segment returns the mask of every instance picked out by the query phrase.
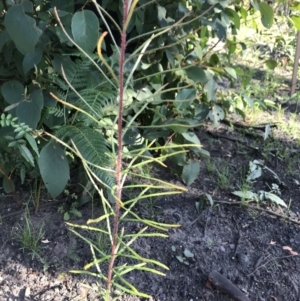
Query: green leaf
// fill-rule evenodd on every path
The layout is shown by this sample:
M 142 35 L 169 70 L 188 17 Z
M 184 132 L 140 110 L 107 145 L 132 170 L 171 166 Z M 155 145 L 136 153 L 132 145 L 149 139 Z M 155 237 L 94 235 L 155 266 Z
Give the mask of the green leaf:
M 73 44 L 69 39 L 62 29 L 61 27 L 56 27 L 55 29 L 57 37 L 59 38 L 60 43 L 65 43 L 72 48 Z M 65 30 L 70 37 L 73 37 L 72 33 L 70 28 L 65 28 Z
M 200 163 L 197 161 L 193 159 L 189 159 L 189 164 L 184 166 L 182 170 L 181 177 L 182 179 L 185 183 L 188 186 L 192 184 L 198 176 L 200 171 Z
M 198 123 L 203 122 L 205 121 L 209 113 L 209 107 L 205 104 L 199 104 L 194 110 L 194 117 L 197 121 Z
M 26 133 L 25 136 L 26 139 L 29 143 L 31 147 L 37 155 L 38 156 L 39 156 L 39 152 L 38 147 L 36 141 L 30 134 Z
M 261 167 L 257 166 L 258 167 L 252 170 L 251 171 L 247 177 L 246 180 L 248 182 L 250 182 L 262 176 L 262 171 Z M 251 165 L 251 162 L 250 163 Z
M 251 82 L 252 78 L 250 75 L 245 75 L 243 76 L 242 77 L 242 84 L 245 89 L 249 84 Z
M 172 53 L 167 49 L 168 50 L 165 50 L 166 55 L 168 60 L 171 64 L 172 68 L 175 68 L 175 59 Z
M 247 10 L 242 7 L 241 6 L 240 11 L 241 17 L 243 18 L 245 22 L 246 22 L 248 14 Z
M 265 62 L 267 67 L 272 70 L 274 70 L 277 66 L 277 62 L 274 60 L 270 60 L 272 59 L 268 60 Z
M 171 160 L 177 164 L 179 166 L 185 166 L 186 164 L 186 154 L 184 151 L 183 153 L 177 154 L 170 156 L 170 160 Z M 177 152 L 178 151 L 183 150 L 183 148 L 178 148 L 178 147 L 175 149 L 166 149 L 167 153 Z
M 194 51 L 199 60 L 202 60 L 203 56 L 203 50 L 200 44 L 197 43 L 194 48 Z
M 3 30 L 0 34 L 0 51 L 1 51 L 6 42 L 9 40 L 9 36 L 6 30 Z
M 3 188 L 5 193 L 7 193 L 7 194 L 15 191 L 15 186 L 13 181 L 11 180 L 13 179 L 9 179 L 9 181 L 5 176 L 3 179 Z
M 85 10 L 76 12 L 72 18 L 71 26 L 73 37 L 76 43 L 85 51 L 89 53 L 93 52 L 96 46 L 99 36 L 99 21 L 95 13 L 89 10 Z
M 176 119 L 170 119 L 165 123 L 166 127 L 170 128 L 171 129 L 176 133 L 182 133 L 186 132 L 189 128 L 188 125 L 189 125 L 188 123 L 184 121 L 180 121 Z M 160 136 L 157 137 L 163 137 L 163 133 L 159 132 Z
M 207 82 L 207 80 L 208 80 L 204 71 L 201 67 L 194 66 L 190 68 L 189 67 L 186 71 L 186 76 L 187 74 L 188 78 L 196 82 L 202 83 L 203 84 Z
M 178 260 L 178 262 L 179 260 L 182 264 L 184 260 L 183 259 L 182 255 L 176 255 L 176 257 Z
M 205 193 L 206 198 L 207 198 L 210 203 L 211 207 L 213 207 L 214 203 L 214 201 L 211 195 L 207 193 Z
M 300 29 L 300 16 L 294 15 L 290 17 L 294 25 L 299 32 Z
M 36 129 L 38 123 L 41 117 L 41 113 L 43 106 L 44 101 L 43 98 L 42 90 L 41 89 L 35 91 L 27 97 L 27 99 L 23 101 L 17 106 L 16 111 L 17 116 L 20 122 L 23 122 L 31 128 Z
M 22 64 L 24 73 L 25 74 L 36 65 L 41 61 L 42 57 L 42 50 L 38 50 L 33 53 L 29 53 L 25 54 Z
M 65 212 L 64 215 L 64 220 L 67 221 L 70 219 L 70 214 L 67 212 Z
M 7 31 L 9 35 L 14 42 L 18 50 L 23 54 L 29 53 L 33 53 L 36 45 L 43 31 L 37 27 L 35 19 L 25 14 L 25 12 L 33 13 L 33 4 L 29 1 L 24 1 L 24 2 L 10 7 L 5 15 L 4 23 Z
M 34 159 L 30 151 L 25 145 L 21 144 L 20 145 L 19 143 L 18 148 L 21 154 L 27 162 L 31 164 L 34 167 L 35 166 Z
M 190 147 L 190 149 L 197 153 L 200 151 L 201 151 L 202 147 L 199 139 L 195 133 L 190 131 L 181 134 L 185 140 L 188 144 L 195 144 L 195 147 Z
M 265 198 L 283 207 L 287 208 L 287 206 L 283 200 L 276 195 L 272 193 L 263 191 L 260 191 L 260 192 L 263 196 Z
M 159 6 L 157 7 L 158 13 L 158 21 L 161 27 L 165 27 L 174 23 L 174 20 L 172 18 L 168 17 L 166 17 L 166 8 L 162 7 L 163 6 Z
M 76 66 L 69 56 L 55 55 L 53 55 L 54 59 L 51 61 L 54 69 L 55 69 L 56 72 L 62 76 L 63 76 L 62 69 L 63 69 L 66 76 L 69 81 L 71 81 L 73 78 L 76 71 Z
M 218 55 L 215 53 L 213 53 L 210 58 L 209 60 L 209 64 L 212 66 L 214 66 L 218 65 L 220 61 Z
M 234 41 L 230 41 L 232 40 L 227 39 L 226 44 L 228 50 L 228 54 L 232 54 L 236 51 L 237 47 L 237 43 Z
M 223 68 L 225 69 L 226 73 L 230 75 L 232 78 L 236 80 L 237 78 L 236 72 L 235 69 L 228 67 Z
M 225 8 L 224 13 L 225 11 L 225 14 L 229 16 L 230 19 L 236 28 L 236 29 L 240 29 L 240 18 L 237 13 L 233 10 L 229 8 Z
M 137 15 L 135 22 L 135 27 L 139 35 L 142 34 L 143 30 L 143 26 L 144 22 L 143 24 L 143 19 L 141 20 Z
M 60 145 L 56 143 L 51 141 L 42 148 L 38 162 L 39 167 L 42 178 L 50 194 L 53 198 L 57 197 L 64 189 L 68 181 L 69 177 L 69 164 L 67 158 L 66 158 L 64 149 Z
M 140 134 L 138 129 L 136 128 L 138 127 L 130 127 L 126 132 L 123 137 L 123 140 L 125 144 L 132 145 L 136 144 L 137 140 L 137 138 Z
M 199 146 L 201 145 L 199 138 L 197 137 L 195 133 L 191 132 L 185 132 L 187 133 L 182 133 L 183 138 L 188 141 L 188 142 L 196 145 Z
M 216 32 L 217 36 L 219 40 L 226 39 L 227 35 L 227 29 L 225 25 L 224 27 L 224 24 L 218 19 L 216 19 L 214 23 L 214 26 L 213 26 Z
M 21 183 L 24 184 L 25 180 L 26 170 L 24 165 L 22 164 L 20 168 L 20 175 Z
M 223 120 L 225 117 L 225 113 L 223 109 L 219 106 L 218 105 L 214 105 L 212 109 L 210 111 L 208 115 L 208 118 L 213 122 L 214 126 L 218 125 L 220 120 Z
M 150 101 L 152 98 L 153 94 L 150 90 L 149 87 L 143 87 L 143 88 L 139 90 L 136 96 L 135 96 L 138 101 Z
M 271 6 L 264 2 L 260 2 L 259 4 L 259 8 L 261 15 L 261 20 L 263 25 L 268 29 L 272 27 L 274 19 L 274 14 L 273 10 Z
M 290 5 L 290 9 L 293 11 L 297 11 L 300 12 L 300 2 L 296 2 L 296 0 L 294 3 L 294 1 L 289 4 Z
M 165 122 L 164 125 L 167 127 L 171 128 L 174 132 L 179 133 L 183 133 L 187 131 L 195 125 L 199 124 L 198 123 L 198 121 L 194 119 L 190 119 L 174 118 L 175 119 L 170 119 Z M 162 137 L 164 136 L 159 136 Z
M 12 81 L 5 82 L 2 86 L 1 91 L 2 89 L 2 94 L 6 102 L 7 102 L 10 104 L 14 104 L 20 102 L 24 99 L 24 87 L 20 82 L 16 80 L 12 80 Z
M 205 86 L 207 93 L 207 100 L 210 101 L 215 100 L 216 98 L 216 92 L 218 85 L 216 81 L 215 81 L 213 77 L 208 80 L 208 81 L 205 85 Z
M 235 191 L 231 193 L 243 199 L 250 200 L 255 199 L 253 200 L 257 200 L 257 194 L 250 191 Z
M 196 94 L 196 90 L 192 88 L 193 89 L 182 89 L 177 95 L 175 99 L 174 106 L 175 104 L 176 108 L 181 110 L 186 108 L 190 107 L 191 103 L 195 100 Z

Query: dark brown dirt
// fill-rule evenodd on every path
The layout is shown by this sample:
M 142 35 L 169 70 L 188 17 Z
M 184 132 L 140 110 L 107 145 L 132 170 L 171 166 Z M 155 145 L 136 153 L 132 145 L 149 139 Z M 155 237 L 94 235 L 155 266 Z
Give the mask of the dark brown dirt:
M 128 275 L 128 279 L 141 291 L 148 293 L 155 301 L 193 301 L 197 300 L 210 301 L 227 301 L 234 300 L 227 294 L 213 287 L 208 279 L 209 274 L 214 270 L 218 271 L 234 284 L 252 301 L 295 301 L 300 299 L 300 259 L 298 255 L 293 255 L 282 247 L 288 246 L 295 252 L 300 252 L 299 214 L 300 210 L 299 196 L 300 178 L 299 173 L 300 153 L 293 141 L 286 141 L 282 138 L 269 138 L 265 141 L 257 136 L 259 129 L 242 135 L 235 131 L 233 133 L 227 125 L 221 125 L 218 129 L 204 128 L 198 134 L 204 148 L 211 153 L 210 163 L 202 159 L 200 176 L 185 194 L 142 202 L 134 209 L 142 216 L 169 223 L 179 223 L 182 227 L 169 230 L 169 238 L 152 238 L 138 240 L 133 246 L 142 256 L 159 260 L 170 268 L 165 277 L 158 276 L 142 272 L 135 272 Z M 23 301 L 101 300 L 96 290 L 88 289 L 83 285 L 88 284 L 96 289 L 99 279 L 91 276 L 70 274 L 69 270 L 80 269 L 92 259 L 89 246 L 69 231 L 57 209 L 59 204 L 46 205 L 48 200 L 43 198 L 39 212 L 31 215 L 31 220 L 36 230 L 45 224 L 43 239 L 39 244 L 39 253 L 35 256 L 26 250 L 22 251 L 17 236 L 24 224 L 23 214 L 8 215 L 18 210 L 12 198 L 1 198 L 0 209 L 2 217 L 0 239 L 0 300 Z M 290 206 L 289 210 L 279 208 L 273 204 L 266 202 L 260 203 L 260 210 L 256 210 L 256 203 L 249 203 L 253 208 L 237 204 L 240 200 L 230 193 L 235 190 L 239 190 L 247 173 L 249 160 L 263 159 L 267 167 L 273 170 L 284 184 L 280 187 L 281 193 L 280 197 Z M 101 207 L 96 205 L 93 210 L 91 204 L 81 208 L 82 218 L 71 216 L 71 222 L 83 224 L 93 215 L 101 214 Z M 261 190 L 269 191 L 275 179 L 269 174 L 265 174 L 252 185 L 251 190 L 257 192 Z M 231 178 L 227 187 L 222 187 L 218 173 L 211 167 L 212 162 L 219 171 L 227 169 L 227 177 Z M 213 208 L 206 200 L 204 193 L 209 193 L 215 202 Z M 118 299 L 125 301 L 143 300 L 125 295 Z M 28 199 L 26 192 L 18 191 L 25 203 Z M 188 250 L 195 256 L 189 258 L 184 256 L 184 250 Z M 182 185 L 178 178 L 174 177 L 169 180 L 176 184 Z M 135 230 L 133 224 L 128 224 L 126 230 Z M 196 209 L 196 202 L 203 206 L 198 213 Z M 276 217 L 270 213 L 281 214 L 286 218 Z M 102 241 L 102 249 L 107 247 L 106 241 Z M 166 177 L 165 172 L 160 172 L 161 177 Z M 282 159 L 283 150 L 288 152 Z M 294 166 L 288 167 L 292 159 Z M 296 222 L 288 220 L 292 217 Z M 184 262 L 180 262 L 180 255 Z

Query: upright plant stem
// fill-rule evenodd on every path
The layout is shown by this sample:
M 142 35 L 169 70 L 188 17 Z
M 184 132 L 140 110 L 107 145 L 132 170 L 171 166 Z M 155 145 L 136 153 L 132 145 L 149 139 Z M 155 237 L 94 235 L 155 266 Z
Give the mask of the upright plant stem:
M 121 46 L 119 64 L 119 100 L 118 123 L 118 150 L 116 170 L 117 196 L 115 207 L 115 211 L 113 229 L 113 239 L 112 246 L 111 255 L 108 272 L 107 281 L 107 290 L 110 296 L 111 294 L 111 283 L 114 263 L 116 255 L 116 251 L 118 231 L 119 216 L 120 208 L 120 204 L 122 188 L 122 179 L 121 175 L 122 163 L 122 125 L 123 103 L 124 87 L 123 80 L 124 82 L 123 73 L 125 59 L 126 39 L 126 27 L 128 14 L 128 10 L 129 0 L 125 0 L 123 10 L 123 26 L 121 34 Z

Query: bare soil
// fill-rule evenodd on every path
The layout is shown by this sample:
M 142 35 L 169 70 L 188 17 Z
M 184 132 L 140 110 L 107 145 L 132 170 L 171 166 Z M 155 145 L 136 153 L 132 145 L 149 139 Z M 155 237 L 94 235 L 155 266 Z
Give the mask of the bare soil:
M 229 280 L 251 301 L 293 301 L 300 300 L 300 258 L 297 254 L 300 250 L 300 221 L 299 176 L 300 150 L 295 141 L 291 141 L 282 135 L 276 135 L 276 128 L 272 129 L 274 135 L 265 141 L 260 136 L 264 132 L 257 128 L 249 132 L 243 127 L 233 129 L 228 124 L 221 124 L 216 130 L 207 126 L 197 132 L 204 148 L 211 153 L 211 161 L 202 160 L 200 176 L 185 194 L 145 201 L 136 206 L 135 210 L 142 216 L 169 223 L 179 223 L 182 227 L 170 230 L 168 238 L 157 238 L 141 239 L 135 243 L 134 249 L 142 255 L 160 261 L 169 267 L 165 277 L 158 276 L 142 272 L 129 274 L 128 278 L 139 290 L 147 293 L 156 301 L 196 301 L 239 300 L 220 287 L 215 287 L 210 276 L 212 271 L 217 271 Z M 18 236 L 24 226 L 23 210 L 19 210 L 12 197 L 2 197 L 0 204 L 0 212 L 2 216 L 0 238 L 0 301 L 42 301 L 101 300 L 96 290 L 86 288 L 85 283 L 96 289 L 100 280 L 92 276 L 72 274 L 68 270 L 82 269 L 84 265 L 92 260 L 91 252 L 87 244 L 69 231 L 61 214 L 57 211 L 59 206 L 70 206 L 62 197 L 58 204 L 45 197 L 41 200 L 40 209 L 36 215 L 31 209 L 31 221 L 37 230 L 44 224 L 44 235 L 40 242 L 38 256 L 22 249 Z M 286 210 L 267 202 L 245 204 L 230 192 L 239 190 L 248 171 L 249 161 L 255 159 L 264 160 L 266 166 L 275 172 L 280 180 L 274 178 L 272 174 L 263 174 L 251 187 L 252 191 L 269 191 L 274 183 L 278 184 L 281 192 L 280 197 L 290 206 Z M 101 206 L 88 204 L 81 208 L 82 217 L 71 216 L 71 222 L 83 224 L 93 215 L 101 214 Z M 175 184 L 183 185 L 169 170 L 159 171 L 162 178 L 167 178 Z M 28 187 L 20 187 L 18 192 L 24 203 L 29 199 Z M 216 169 L 224 173 L 230 181 L 228 186 L 222 184 Z M 143 300 L 136 297 L 125 295 L 118 300 Z M 210 194 L 214 201 L 213 207 L 206 199 L 205 193 Z M 137 226 L 129 224 L 125 230 L 134 231 Z M 189 257 L 184 255 L 186 249 L 195 256 Z M 284 249 L 288 245 L 296 254 Z M 102 248 L 107 247 L 106 242 L 102 240 Z M 195 204 L 199 204 L 201 208 L 197 211 Z

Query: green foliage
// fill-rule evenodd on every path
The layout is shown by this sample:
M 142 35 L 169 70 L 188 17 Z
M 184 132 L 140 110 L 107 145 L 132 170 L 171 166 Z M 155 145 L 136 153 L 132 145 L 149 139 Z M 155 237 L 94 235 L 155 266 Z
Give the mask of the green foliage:
M 9 146 L 19 149 L 12 156 L 25 161 L 20 163 L 22 180 L 25 172 L 40 173 L 51 196 L 57 196 L 62 192 L 68 180 L 67 164 L 72 160 L 57 161 L 56 174 L 61 185 L 57 185 L 54 176 L 50 177 L 52 166 L 44 156 L 51 156 L 47 149 L 51 145 L 50 138 L 55 133 L 64 144 L 61 154 L 69 147 L 77 148 L 82 158 L 86 160 L 103 183 L 111 189 L 114 184 L 114 175 L 106 169 L 113 168 L 117 146 L 116 124 L 119 100 L 117 79 L 119 70 L 120 36 L 122 17 L 120 11 L 123 1 L 100 1 L 102 6 L 96 5 L 96 1 L 25 0 L 20 2 L 10 1 L 0 7 L 4 20 L 0 35 L 0 74 L 2 78 L 0 112 L 7 112 L 33 130 L 24 134 L 22 129 Z M 130 151 L 145 146 L 148 141 L 156 140 L 157 146 L 167 145 L 172 142 L 176 147 L 181 145 L 186 152 L 172 158 L 178 166 L 177 172 L 189 186 L 199 174 L 198 158 L 206 154 L 200 147 L 200 141 L 195 142 L 199 147 L 182 146 L 190 141 L 184 135 L 190 135 L 193 128 L 200 126 L 208 119 L 216 126 L 229 110 L 228 103 L 218 96 L 218 78 L 225 77 L 234 82 L 239 77 L 247 77 L 247 73 L 231 64 L 230 58 L 237 50 L 236 35 L 243 21 L 256 11 L 260 13 L 262 24 L 269 29 L 272 25 L 274 17 L 273 10 L 269 4 L 253 1 L 249 10 L 245 10 L 242 3 L 226 1 L 159 1 L 158 5 L 152 1 L 140 0 L 126 25 L 127 33 L 126 61 L 123 69 L 125 82 L 123 117 L 125 127 L 123 135 L 126 150 Z M 94 54 L 99 37 L 106 29 L 109 33 L 109 38 L 104 38 L 101 48 L 104 61 Z M 211 38 L 225 41 L 225 57 L 214 50 Z M 37 144 L 44 130 L 47 141 Z M 76 141 L 66 132 L 71 129 L 75 135 Z M 55 6 L 58 10 L 59 24 L 54 12 Z M 268 66 L 275 68 L 274 62 L 269 61 Z M 56 96 L 56 100 L 49 96 L 50 91 Z M 297 10 L 297 5 L 292 4 L 293 9 Z M 39 170 L 35 168 L 37 161 Z M 59 174 L 60 169 L 66 170 Z M 173 142 L 168 137 L 174 137 Z
M 81 217 L 82 215 L 80 211 L 78 210 L 79 204 L 79 203 L 75 201 L 75 202 L 72 203 L 70 208 L 67 210 L 62 206 L 61 205 L 58 209 L 58 212 L 63 214 L 63 217 L 65 221 L 68 221 L 70 219 L 71 215 L 78 216 L 76 217 Z
M 31 134 L 33 130 L 24 123 L 18 123 L 18 118 L 14 117 L 10 114 L 6 115 L 2 112 L 0 124 L 0 146 L 2 150 L 0 157 L 0 175 L 3 179 L 3 187 L 6 193 L 10 193 L 15 191 L 15 186 L 11 175 L 18 169 L 22 184 L 24 182 L 26 169 L 30 170 L 35 167 L 35 161 L 34 157 L 39 155 L 39 152 L 37 144 Z

